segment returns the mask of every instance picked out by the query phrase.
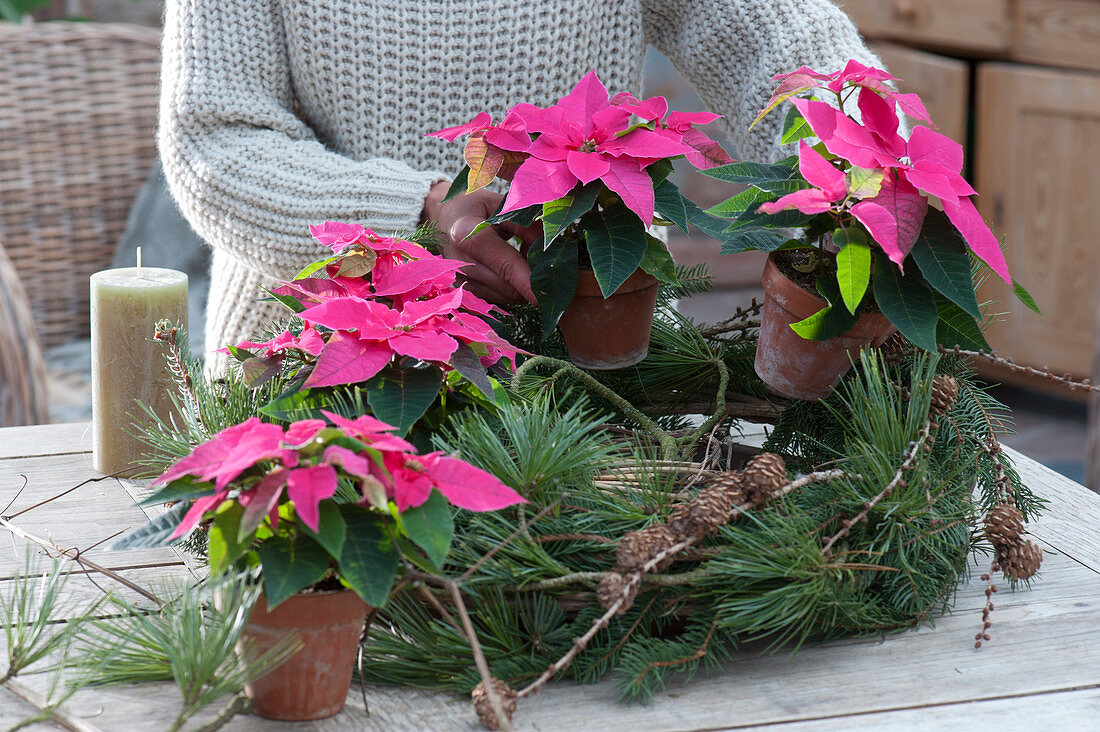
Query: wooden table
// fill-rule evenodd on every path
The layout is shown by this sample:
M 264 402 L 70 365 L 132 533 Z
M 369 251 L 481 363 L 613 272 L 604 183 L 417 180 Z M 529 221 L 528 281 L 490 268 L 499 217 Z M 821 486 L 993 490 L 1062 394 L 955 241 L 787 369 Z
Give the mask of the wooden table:
M 980 629 L 985 585 L 977 577 L 988 568 L 988 559 L 975 565 L 971 581 L 960 586 L 953 613 L 915 631 L 877 638 L 808 645 L 794 655 L 737 654 L 723 671 L 682 686 L 674 683 L 649 706 L 619 704 L 611 685 L 553 684 L 536 697 L 522 702 L 515 722 L 519 730 L 628 731 L 745 729 L 766 725 L 768 730 L 935 729 L 986 730 L 1039 729 L 1042 725 L 1063 724 L 1067 730 L 1100 729 L 1100 496 L 1010 450 L 1024 482 L 1050 503 L 1047 512 L 1028 528 L 1045 552 L 1041 574 L 1031 590 L 1009 592 L 1005 581 L 996 597 L 991 641 L 974 650 L 974 634 Z M 0 513 L 8 517 L 92 477 L 87 424 L 0 429 Z M 270 722 L 254 717 L 236 717 L 225 730 L 479 730 L 466 701 L 434 693 L 374 687 L 367 689 L 372 714 L 366 717 L 358 689 L 353 688 L 343 714 L 319 723 L 295 725 Z M 89 547 L 117 531 L 142 524 L 148 517 L 131 499 L 134 487 L 113 478 L 87 484 L 11 520 L 20 530 L 67 547 Z M 156 683 L 130 687 L 82 690 L 64 706 L 80 730 L 165 730 L 178 711 L 179 699 L 173 684 Z M 196 572 L 172 549 L 113 552 L 99 546 L 85 555 L 145 586 L 171 578 L 192 581 Z M 0 585 L 23 565 L 25 540 L 13 535 L 0 554 Z M 0 688 L 0 727 L 6 728 L 33 711 L 9 690 Z M 99 591 L 88 577 L 77 576 L 69 583 L 74 597 L 94 597 Z M 21 682 L 33 692 L 44 683 L 32 676 Z M 213 717 L 215 709 L 188 725 L 191 730 Z M 62 729 L 53 722 L 30 727 L 33 731 Z M 25 482 L 25 486 L 11 506 L 3 509 Z

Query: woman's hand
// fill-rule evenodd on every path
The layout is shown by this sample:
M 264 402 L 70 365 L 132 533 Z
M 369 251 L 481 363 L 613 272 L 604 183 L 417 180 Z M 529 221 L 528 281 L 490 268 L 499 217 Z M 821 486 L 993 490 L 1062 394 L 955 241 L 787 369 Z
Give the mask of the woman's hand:
M 497 304 L 538 303 L 529 283 L 530 271 L 525 256 L 529 247 L 541 234 L 538 226 L 523 228 L 512 222 L 504 222 L 485 229 L 471 237 L 467 238 L 476 226 L 496 212 L 503 196 L 483 189 L 442 202 L 450 186 L 446 181 L 434 184 L 426 199 L 420 221 L 434 221 L 445 237 L 444 256 L 472 263 L 462 270 L 471 291 L 478 296 Z M 506 240 L 514 236 L 519 237 L 522 243 L 519 251 Z

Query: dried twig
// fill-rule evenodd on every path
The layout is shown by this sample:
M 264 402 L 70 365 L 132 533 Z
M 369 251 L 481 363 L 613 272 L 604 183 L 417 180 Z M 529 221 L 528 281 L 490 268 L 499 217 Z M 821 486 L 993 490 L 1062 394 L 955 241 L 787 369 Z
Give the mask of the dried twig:
M 7 529 L 10 533 L 54 552 L 59 556 L 75 562 L 83 568 L 97 572 L 119 583 L 158 605 L 162 606 L 163 602 L 149 591 L 127 579 L 119 574 L 96 563 L 82 556 L 81 550 L 62 547 L 54 542 L 28 533 L 14 524 L 5 517 L 0 517 L 0 527 Z

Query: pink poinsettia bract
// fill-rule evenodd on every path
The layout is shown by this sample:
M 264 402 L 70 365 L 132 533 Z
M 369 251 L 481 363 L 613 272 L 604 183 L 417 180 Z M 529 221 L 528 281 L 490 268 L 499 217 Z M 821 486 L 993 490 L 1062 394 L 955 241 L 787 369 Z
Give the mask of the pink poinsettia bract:
M 285 428 L 252 418 L 217 433 L 163 473 L 152 484 L 159 487 L 188 476 L 199 482 L 213 481 L 216 493 L 196 499 L 170 537 L 175 539 L 190 531 L 208 514 L 214 512 L 226 501 L 237 501 L 248 511 L 258 511 L 275 525 L 278 521 L 278 506 L 285 497 L 303 524 L 315 532 L 319 530 L 321 503 L 335 496 L 341 476 L 360 486 L 363 504 L 371 503 L 370 485 L 380 484 L 399 512 L 425 503 L 434 488 L 456 506 L 473 511 L 491 511 L 527 501 L 490 473 L 438 451 L 422 455 L 408 442 L 392 433 L 393 427 L 365 414 L 354 420 L 323 412 L 337 428 L 326 435 L 327 422 L 318 419 L 300 420 Z M 338 437 L 350 437 L 364 446 L 358 451 L 333 443 Z M 321 450 L 315 441 L 326 443 Z

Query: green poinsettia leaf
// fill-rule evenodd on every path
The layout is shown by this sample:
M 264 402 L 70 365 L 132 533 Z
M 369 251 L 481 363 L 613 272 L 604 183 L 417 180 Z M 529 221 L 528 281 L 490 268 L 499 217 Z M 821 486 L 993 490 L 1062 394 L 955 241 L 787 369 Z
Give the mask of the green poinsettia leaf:
M 673 285 L 679 284 L 679 279 L 676 272 L 676 265 L 664 243 L 652 235 L 647 234 L 647 247 L 646 252 L 639 266 L 642 270 L 655 277 L 662 283 Z
M 719 217 L 732 219 L 737 218 L 748 212 L 754 212 L 761 203 L 777 200 L 776 194 L 753 187 L 749 187 L 728 199 L 706 210 L 708 214 Z
M 340 259 L 342 255 L 337 254 L 311 263 L 302 268 L 292 279 L 297 280 L 308 278 L 318 271 Z
M 409 538 L 419 546 L 436 566 L 441 566 L 449 550 L 454 530 L 454 524 L 449 502 L 439 491 L 433 489 L 427 501 L 419 506 L 407 509 L 401 515 L 402 523 Z
M 780 164 L 769 165 L 761 163 L 743 161 L 698 171 L 703 175 L 727 182 L 750 185 L 774 193 L 787 193 L 809 187 L 808 183 L 802 179 L 797 169 Z
M 843 301 L 849 312 L 854 314 L 862 301 L 870 281 L 872 254 L 866 235 L 860 228 L 838 229 L 833 236 L 834 243 L 838 248 L 836 259 L 837 263 L 837 281 Z
M 686 234 L 688 233 L 689 213 L 686 200 L 675 185 L 670 181 L 666 179 L 656 186 L 654 193 L 654 207 L 658 215 L 677 226 Z
M 542 209 L 544 248 L 548 248 L 567 227 L 575 222 L 584 214 L 591 210 L 595 204 L 602 185 L 599 181 L 595 181 L 587 185 L 576 187 L 563 197 L 543 204 Z
M 449 362 L 460 374 L 472 383 L 491 401 L 496 401 L 492 385 L 489 379 L 487 369 L 482 364 L 479 357 L 468 344 L 460 342 L 458 347 L 452 356 Z
M 1014 294 L 1025 306 L 1037 314 L 1041 315 L 1042 314 L 1035 300 L 1030 293 L 1026 290 L 1022 284 L 1015 280 L 1014 285 Z
M 990 351 L 991 349 L 982 332 L 980 325 L 974 318 L 951 301 L 941 295 L 937 295 L 936 300 L 938 315 L 936 334 L 938 343 L 947 348 L 957 347 L 968 350 L 981 350 Z
M 390 538 L 382 523 L 382 519 L 368 510 L 352 505 L 346 505 L 341 507 L 347 527 L 347 535 L 340 558 L 339 567 L 343 580 L 368 603 L 375 607 L 384 606 L 394 582 L 399 562 L 399 558 Z
M 616 205 L 601 211 L 591 211 L 582 218 L 581 227 L 584 232 L 586 245 L 595 277 L 605 298 L 613 294 L 639 266 L 648 248 L 645 226 L 635 213 L 623 205 Z
M 307 419 L 323 419 L 321 409 L 339 412 L 331 403 L 332 399 L 330 394 L 322 389 L 303 389 L 286 393 L 286 392 L 259 409 L 260 414 L 281 421 L 291 422 Z M 352 390 L 356 395 L 360 392 L 360 387 L 341 387 Z
M 895 327 L 913 344 L 927 351 L 935 352 L 937 348 L 936 334 L 938 315 L 934 293 L 915 267 L 910 267 L 903 275 L 889 259 L 876 253 L 872 288 L 877 306 Z
M 573 298 L 576 290 L 578 274 L 578 245 L 575 239 L 560 237 L 545 251 L 538 241 L 528 251 L 528 261 L 531 271 L 530 282 L 537 297 L 544 338 L 548 338 L 556 326 L 562 314 Z
M 305 306 L 292 296 L 287 295 L 277 294 L 265 288 L 261 288 L 271 296 L 271 298 L 287 307 L 296 314 L 305 310 Z
M 306 534 L 312 538 L 333 557 L 340 557 L 347 532 L 346 524 L 337 505 L 330 501 L 324 501 L 319 504 L 319 515 L 318 530 L 314 531 L 303 523 L 299 526 Z
M 470 171 L 470 167 L 466 164 L 452 182 L 443 200 L 445 202 L 453 199 L 460 195 L 466 193 Z
M 124 535 L 110 545 L 110 551 L 120 551 L 159 547 L 171 544 L 170 538 L 190 508 L 191 502 L 185 500 L 173 506 L 165 513 L 155 518 L 131 532 Z
M 781 134 L 781 144 L 789 144 L 805 138 L 814 136 L 814 132 L 807 122 L 793 105 L 789 108 L 785 117 Z
M 433 404 L 442 386 L 442 375 L 436 367 L 406 368 L 396 369 L 392 367 L 386 367 L 367 382 L 366 389 L 367 401 L 375 417 L 397 428 L 395 433 L 403 437 Z
M 791 325 L 791 328 L 803 338 L 813 340 L 826 340 L 842 335 L 852 328 L 858 318 L 839 305 L 842 298 L 837 282 L 831 277 L 822 275 L 817 278 L 816 284 L 818 292 L 829 303 L 826 307 L 803 320 Z
M 924 277 L 933 288 L 953 302 L 975 319 L 982 317 L 976 297 L 971 266 L 971 257 L 963 240 L 944 213 L 929 207 L 921 231 L 910 253 L 911 257 Z
M 670 159 L 663 158 L 646 167 L 646 172 L 651 178 L 655 187 L 659 186 L 662 182 L 666 180 L 673 171 L 673 165 Z
M 258 549 L 262 570 L 264 591 L 269 611 L 288 598 L 320 581 L 330 569 L 330 556 L 328 551 L 311 538 L 301 535 L 292 540 L 278 536 L 268 538 L 261 543 Z
M 735 254 L 750 250 L 756 250 L 764 252 L 770 252 L 775 251 L 786 244 L 789 240 L 783 233 L 764 229 L 749 229 L 745 230 L 736 230 L 724 235 L 721 246 L 721 254 L 726 255 Z
M 224 505 L 216 513 L 207 534 L 208 542 L 207 552 L 210 570 L 215 575 L 223 573 L 247 548 L 247 544 L 239 539 L 239 526 L 244 513 L 244 507 L 235 501 Z

